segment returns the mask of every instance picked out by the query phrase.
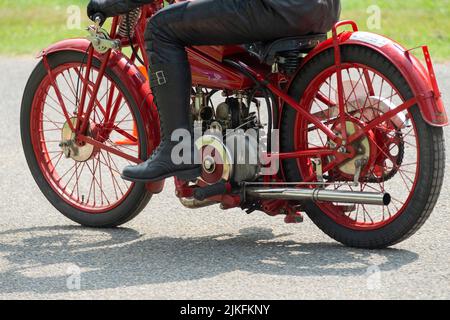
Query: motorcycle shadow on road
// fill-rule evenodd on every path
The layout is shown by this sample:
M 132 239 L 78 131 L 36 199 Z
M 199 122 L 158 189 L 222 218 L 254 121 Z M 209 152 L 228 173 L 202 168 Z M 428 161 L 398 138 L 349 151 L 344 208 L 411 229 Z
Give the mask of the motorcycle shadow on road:
M 301 243 L 289 239 L 289 234 L 275 235 L 271 229 L 263 228 L 242 229 L 239 234 L 221 234 L 209 236 L 177 238 L 171 237 L 145 237 L 134 230 L 125 228 L 98 230 L 87 229 L 79 227 L 53 226 L 11 230 L 0 233 L 0 293 L 4 294 L 25 292 L 46 293 L 61 293 L 71 291 L 68 281 L 80 267 L 80 290 L 109 289 L 212 278 L 228 272 L 241 271 L 256 274 L 303 277 L 332 276 L 361 276 L 367 273 L 368 268 L 375 265 L 383 272 L 397 269 L 418 259 L 418 254 L 402 249 L 390 249 L 375 251 L 361 250 L 344 247 L 336 243 Z

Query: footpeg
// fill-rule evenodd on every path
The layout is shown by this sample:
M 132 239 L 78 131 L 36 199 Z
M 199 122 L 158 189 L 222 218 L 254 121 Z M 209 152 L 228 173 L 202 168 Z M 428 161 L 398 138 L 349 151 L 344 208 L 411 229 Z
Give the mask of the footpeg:
M 194 198 L 195 199 L 199 201 L 203 201 L 211 197 L 226 194 L 228 190 L 227 188 L 227 184 L 224 182 L 219 182 L 219 183 L 212 185 L 210 185 L 206 187 L 195 189 L 193 194 Z

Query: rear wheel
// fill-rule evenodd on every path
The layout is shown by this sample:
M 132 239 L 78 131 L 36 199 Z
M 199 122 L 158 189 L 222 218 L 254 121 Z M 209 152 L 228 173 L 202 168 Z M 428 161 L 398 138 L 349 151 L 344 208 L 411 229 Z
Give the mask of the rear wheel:
M 151 197 L 144 184 L 134 184 L 121 179 L 120 174 L 123 167 L 131 163 L 127 160 L 110 152 L 95 147 L 89 144 L 76 144 L 70 152 L 63 149 L 61 143 L 70 139 L 72 134 L 42 60 L 36 67 L 27 84 L 23 98 L 21 112 L 21 132 L 23 148 L 31 172 L 40 189 L 53 206 L 70 219 L 82 225 L 93 227 L 112 227 L 120 225 L 134 218 L 146 205 Z M 145 159 L 147 150 L 147 144 L 143 121 L 136 103 L 118 76 L 108 69 L 101 84 L 94 110 L 89 120 L 88 135 L 99 142 L 136 158 Z M 76 111 L 83 85 L 79 78 L 84 76 L 86 65 L 86 57 L 83 53 L 65 51 L 50 55 L 47 59 L 65 105 L 72 117 L 71 122 L 76 125 Z M 93 67 L 89 75 L 90 89 L 97 78 L 100 64 L 97 59 L 93 59 Z M 108 116 L 105 106 L 112 103 L 114 107 Z M 89 89 L 86 102 L 90 99 Z
M 419 229 L 430 215 L 437 201 L 443 183 L 445 156 L 444 152 L 443 129 L 429 126 L 423 119 L 417 105 L 377 125 L 352 146 L 359 152 L 353 159 L 334 167 L 325 174 L 327 189 L 390 193 L 392 200 L 388 206 L 358 205 L 352 206 L 334 203 L 309 202 L 305 204 L 307 213 L 314 223 L 331 237 L 346 245 L 364 248 L 383 248 L 407 239 Z M 388 111 L 395 108 L 413 97 L 412 91 L 399 71 L 386 59 L 368 48 L 353 46 L 344 46 L 342 51 L 347 133 L 350 135 L 362 129 Z M 333 131 L 338 134 L 341 128 L 337 110 L 337 82 L 333 51 L 329 50 L 318 55 L 306 64 L 296 79 L 290 93 Z M 333 143 L 313 124 L 299 115 L 294 109 L 287 107 L 282 115 L 282 152 L 298 150 L 333 147 Z M 283 166 L 286 179 L 293 182 L 301 181 L 315 175 L 311 159 L 285 160 Z M 364 161 L 360 171 L 359 188 L 352 185 L 360 160 Z M 333 162 L 333 157 L 323 157 L 324 166 Z

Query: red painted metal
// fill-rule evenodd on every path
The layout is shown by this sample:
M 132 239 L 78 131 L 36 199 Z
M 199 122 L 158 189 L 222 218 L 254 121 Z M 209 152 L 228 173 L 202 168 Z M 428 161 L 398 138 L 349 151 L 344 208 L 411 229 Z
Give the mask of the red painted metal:
M 130 136 L 123 140 L 118 141 L 114 142 L 119 145 L 135 145 L 137 142 L 138 132 L 136 124 L 134 124 L 133 129 L 133 134 Z M 148 82 L 149 77 L 148 76 L 148 71 L 146 67 L 144 66 L 139 66 L 139 69 L 143 75 L 144 75 Z
M 441 98 L 441 92 L 440 92 L 436 77 L 434 70 L 434 68 L 429 51 L 428 46 L 422 46 L 423 53 L 425 58 L 426 64 L 430 78 L 430 80 L 432 85 L 433 91 L 437 98 Z
M 321 120 L 307 112 L 305 110 L 304 106 L 303 106 L 292 98 L 289 94 L 281 89 L 275 84 L 268 82 L 264 76 L 243 63 L 240 63 L 241 67 L 252 74 L 256 79 L 262 83 L 279 98 L 286 103 L 299 112 L 304 117 L 310 121 L 325 133 L 331 140 L 336 142 L 339 146 L 342 143 L 341 139 L 334 134 L 330 129 L 321 122 Z
M 287 153 L 271 154 L 270 157 L 277 157 L 281 160 L 290 159 L 302 158 L 309 157 L 309 158 L 314 157 L 318 157 L 336 155 L 337 151 L 329 149 L 323 148 L 311 148 L 311 149 Z
M 330 203 L 317 203 L 317 206 L 332 219 L 343 226 L 350 229 L 366 231 L 381 228 L 387 225 L 402 214 L 409 203 L 414 193 L 418 178 L 420 161 L 419 154 L 420 147 L 417 138 L 417 130 L 414 123 L 412 131 L 416 138 L 414 142 L 409 142 L 408 146 L 416 146 L 416 151 L 417 163 L 411 163 L 416 165 L 416 170 L 408 164 L 407 169 L 415 172 L 414 180 L 404 180 L 405 185 L 400 187 L 410 191 L 404 201 L 395 212 L 390 212 L 385 218 L 383 209 L 383 219 L 377 222 L 369 221 L 359 221 L 357 216 L 352 218 L 345 214 L 345 207 Z M 349 152 L 352 146 L 350 144 L 366 136 L 372 143 L 375 138 L 373 131 L 379 127 L 381 127 L 379 140 L 384 141 L 389 140 L 388 136 L 384 136 L 384 132 L 388 131 L 384 123 L 400 112 L 407 111 L 418 102 L 418 98 L 413 98 L 400 104 L 395 108 L 374 119 L 367 123 L 359 130 L 354 134 L 348 137 L 348 145 L 346 146 Z M 330 67 L 319 75 L 311 82 L 302 99 L 307 107 L 306 111 L 309 111 L 313 104 L 312 101 L 317 97 L 316 92 L 324 82 L 328 80 L 330 75 L 336 72 L 335 67 Z M 295 145 L 300 149 L 308 149 L 308 133 L 312 130 L 304 128 L 311 128 L 305 118 L 299 115 L 296 119 L 296 130 Z M 342 164 L 357 155 L 353 149 L 346 159 L 345 154 L 334 153 L 335 160 L 323 164 L 323 173 L 328 174 L 333 170 L 335 170 Z M 307 161 L 297 161 L 299 170 L 304 182 L 313 182 L 317 181 L 317 176 L 312 170 L 311 164 Z M 376 161 L 381 152 L 376 146 L 374 151 L 371 146 L 370 158 L 368 162 L 371 168 Z M 341 66 L 344 68 L 360 68 L 361 66 L 354 64 L 346 63 Z M 386 190 L 389 182 L 381 181 L 379 185 L 380 190 Z M 377 76 L 382 77 L 385 83 L 392 87 L 391 81 L 378 73 Z M 365 176 L 368 172 L 366 168 L 361 174 Z M 353 177 L 349 177 L 347 181 L 352 181 Z M 361 210 L 368 210 L 363 205 Z M 376 92 L 382 90 L 377 88 Z M 401 166 L 397 167 L 400 171 Z M 391 88 L 386 90 L 390 92 Z M 335 123 L 339 122 L 338 118 Z
M 314 57 L 324 51 L 333 49 L 335 39 L 339 42 L 340 46 L 353 45 L 367 47 L 384 56 L 399 70 L 408 83 L 415 97 L 422 97 L 418 102 L 422 115 L 427 123 L 433 126 L 440 127 L 448 126 L 448 117 L 441 98 L 437 88 L 437 83 L 431 74 L 418 59 L 402 46 L 393 40 L 377 34 L 357 31 L 353 32 L 345 31 L 336 35 L 337 38 L 331 38 L 317 46 L 303 61 L 299 70 Z M 427 65 L 432 66 L 430 59 Z M 339 24 L 338 27 L 347 24 L 349 23 Z M 425 59 L 427 60 L 425 49 Z
M 337 105 L 337 103 L 331 100 L 327 97 L 325 97 L 325 95 L 320 92 L 316 96 L 318 100 L 323 103 L 329 107 L 333 107 Z
M 367 133 L 399 113 L 408 109 L 415 105 L 418 101 L 418 99 L 417 98 L 413 98 L 411 99 L 396 107 L 396 108 L 385 113 L 368 124 L 360 131 L 349 137 L 348 142 L 349 143 L 351 143 L 358 140 L 359 139 L 363 136 L 367 134 Z
M 132 184 L 121 198 L 117 198 L 115 202 L 107 200 L 107 204 L 89 205 L 89 198 L 92 192 L 89 192 L 87 201 L 80 197 L 78 189 L 78 181 L 83 170 L 90 170 L 92 174 L 91 184 L 101 185 L 94 173 L 100 165 L 100 154 L 96 152 L 92 155 L 92 158 L 85 162 L 77 162 L 69 169 L 65 168 L 61 171 L 57 169 L 58 165 L 63 157 L 63 153 L 59 146 L 55 145 L 56 141 L 50 141 L 45 137 L 43 125 L 44 121 L 51 121 L 57 128 L 59 123 L 53 122 L 49 115 L 45 116 L 46 100 L 48 93 L 48 88 L 50 87 L 58 75 L 67 70 L 79 67 L 79 62 L 64 64 L 52 69 L 52 74 L 55 78 L 47 77 L 40 84 L 36 94 L 33 100 L 33 107 L 31 113 L 30 125 L 32 134 L 32 141 L 33 149 L 41 171 L 51 188 L 66 202 L 71 206 L 88 213 L 93 214 L 101 214 L 110 212 L 126 199 L 131 189 Z M 85 139 L 94 145 L 99 146 L 111 153 L 115 154 L 115 150 L 104 148 L 104 145 L 93 139 Z M 76 181 L 76 185 L 69 189 L 69 182 Z M 108 166 L 107 161 L 103 156 L 103 166 Z M 69 181 L 61 181 L 65 177 L 69 178 Z M 75 172 L 68 174 L 73 169 L 75 168 Z M 60 151 L 54 150 L 55 146 Z M 51 143 L 51 150 L 48 149 Z M 92 163 L 92 168 L 88 163 Z M 102 195 L 107 195 L 102 191 Z M 139 154 L 139 146 L 137 152 Z
M 339 39 L 337 36 L 337 31 L 338 27 L 348 25 L 352 25 L 353 31 L 357 31 L 358 29 L 356 25 L 353 21 L 341 21 L 336 24 L 332 29 L 333 49 L 334 51 L 337 80 L 337 89 L 339 112 L 340 116 L 345 114 L 345 98 L 343 86 L 342 70 L 342 66 L 341 51 Z M 341 116 L 340 118 L 341 136 L 344 141 L 347 141 L 347 132 L 345 123 L 346 121 L 345 117 Z
M 285 153 L 266 155 L 283 159 L 297 159 L 305 164 L 310 157 L 335 157 L 322 169 L 327 172 L 356 155 L 356 151 L 349 145 L 345 154 L 337 151 L 344 141 L 349 144 L 368 134 L 371 130 L 398 113 L 418 104 L 425 120 L 432 126 L 443 126 L 449 124 L 441 98 L 428 50 L 423 46 L 423 50 L 428 70 L 409 52 L 393 41 L 381 36 L 360 32 L 354 21 L 342 21 L 333 26 L 332 37 L 318 46 L 303 61 L 301 68 L 314 57 L 326 50 L 334 50 L 338 85 L 338 101 L 334 102 L 331 98 L 319 95 L 317 98 L 329 106 L 339 105 L 341 115 L 345 114 L 342 75 L 341 47 L 348 45 L 355 45 L 368 47 L 384 56 L 396 66 L 408 82 L 414 94 L 413 98 L 375 120 L 351 136 L 347 136 L 345 116 L 339 117 L 341 132 L 339 136 L 317 117 L 309 113 L 306 107 L 289 95 L 290 84 L 284 86 L 277 75 L 270 76 L 270 67 L 262 64 L 254 58 L 241 46 L 206 46 L 186 48 L 191 66 L 193 85 L 222 90 L 242 90 L 254 87 L 253 80 L 237 70 L 224 63 L 224 58 L 231 58 L 274 94 L 281 103 L 286 103 L 298 111 L 301 116 L 322 131 L 331 140 L 338 146 L 333 150 L 325 148 L 313 148 Z M 118 76 L 130 92 L 134 100 L 139 107 L 140 114 L 145 124 L 146 137 L 149 144 L 148 153 L 152 152 L 159 143 L 159 123 L 148 82 L 135 64 L 135 54 L 129 59 L 117 50 L 101 55 L 90 48 L 87 40 L 73 39 L 59 42 L 43 51 L 40 56 L 45 58 L 55 52 L 66 51 L 88 52 L 89 60 L 94 57 L 102 62 L 101 70 L 110 69 Z M 131 44 L 127 38 L 119 39 L 123 45 L 132 45 L 140 51 L 146 67 L 148 69 L 148 58 L 145 52 L 143 35 L 147 20 L 162 7 L 163 1 L 157 1 L 152 4 L 144 6 L 142 15 L 136 27 L 135 36 Z M 233 208 L 241 205 L 242 198 L 234 193 L 208 199 L 221 203 L 223 208 Z M 273 208 L 275 202 L 266 202 L 266 212 L 273 214 L 286 207 L 291 214 L 287 220 L 294 221 L 298 216 L 288 203 L 282 201 Z M 81 105 L 78 116 L 83 120 L 83 114 L 89 114 L 96 102 L 95 97 L 98 87 L 99 80 L 90 94 L 94 96 L 89 102 L 85 113 L 84 106 L 87 90 L 83 89 Z M 177 197 L 192 197 L 195 186 L 175 179 Z M 107 149 L 102 143 L 80 134 L 79 139 L 137 163 L 141 160 L 120 153 L 120 151 Z M 113 122 L 118 108 L 109 100 L 104 111 L 110 122 Z M 156 193 L 162 190 L 164 182 L 148 184 L 149 191 Z M 118 18 L 113 18 L 111 35 L 114 39 L 117 34 Z M 375 92 L 366 70 L 364 76 L 370 92 Z M 306 182 L 313 182 L 317 177 L 313 173 L 304 177 Z M 338 34 L 338 27 L 350 26 L 352 30 Z M 82 134 L 87 127 L 87 119 L 79 129 Z M 123 134 L 129 141 L 133 141 L 133 135 Z M 268 177 L 267 182 L 272 181 L 278 177 Z
M 77 137 L 80 142 L 82 142 L 90 144 L 99 149 L 101 149 L 118 156 L 122 158 L 126 159 L 137 164 L 144 162 L 138 158 L 129 155 L 105 144 L 89 137 L 87 136 L 82 135 L 78 135 Z
M 78 108 L 77 119 L 82 119 L 84 111 L 84 108 L 86 100 L 88 88 L 90 88 L 88 81 L 90 73 L 92 66 L 93 55 L 94 51 L 93 46 L 89 46 L 88 53 L 87 63 L 84 78 L 81 78 L 81 75 L 78 76 L 82 79 L 81 80 L 82 84 L 84 84 L 80 101 Z M 79 132 L 82 121 L 77 121 L 76 128 L 75 132 Z M 90 96 L 96 97 L 96 95 L 92 95 L 92 91 Z
M 149 156 L 158 145 L 160 140 L 159 120 L 156 108 L 154 107 L 153 98 L 148 82 L 136 66 L 129 61 L 120 51 L 113 51 L 109 60 L 108 67 L 121 81 L 127 88 L 138 107 L 145 126 L 148 144 L 148 154 Z M 73 51 L 83 53 L 87 52 L 90 45 L 89 41 L 85 39 L 68 39 L 54 44 L 43 50 L 38 56 L 42 58 L 57 52 L 66 51 Z M 153 193 L 160 193 L 164 187 L 164 181 L 153 183 L 147 184 L 148 190 Z M 104 57 L 100 54 L 94 51 L 93 54 L 95 58 L 101 61 Z
M 83 112 L 83 116 L 77 119 L 82 119 L 81 123 L 79 130 L 75 133 L 80 134 L 85 134 L 88 127 L 90 115 L 94 109 L 95 101 L 107 67 L 111 54 L 111 49 L 105 55 L 103 60 L 102 60 L 100 68 L 96 82 L 93 89 L 92 95 L 87 108 L 86 112 Z M 88 90 L 87 82 L 84 87 L 84 91 Z
M 55 80 L 56 80 L 54 76 L 53 72 L 49 64 L 47 59 L 44 55 L 43 59 L 44 65 L 47 71 L 48 76 L 50 80 L 52 86 L 57 96 L 58 101 L 63 112 L 66 120 L 71 130 L 74 131 L 74 127 L 70 119 L 71 118 L 69 114 L 66 106 L 62 97 L 62 95 L 58 86 Z
M 195 85 L 211 88 L 233 90 L 242 90 L 250 88 L 254 85 L 252 80 L 247 77 L 237 70 L 230 68 L 214 58 L 209 56 L 194 48 L 187 49 L 188 57 L 191 67 L 193 85 Z

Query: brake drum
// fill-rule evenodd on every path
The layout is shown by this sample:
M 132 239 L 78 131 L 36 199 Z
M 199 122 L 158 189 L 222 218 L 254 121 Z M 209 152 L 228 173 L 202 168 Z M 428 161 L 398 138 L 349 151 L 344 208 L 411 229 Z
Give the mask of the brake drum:
M 78 162 L 84 162 L 90 159 L 94 152 L 94 146 L 90 144 L 85 143 L 84 145 L 77 144 L 75 140 L 75 133 L 73 133 L 70 127 L 68 121 L 63 125 L 61 137 L 62 142 L 61 143 L 61 147 L 64 153 L 67 158 L 71 158 Z M 76 127 L 77 123 L 77 118 L 73 116 L 70 120 L 73 126 Z M 87 136 L 91 136 L 91 130 L 89 124 Z

